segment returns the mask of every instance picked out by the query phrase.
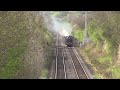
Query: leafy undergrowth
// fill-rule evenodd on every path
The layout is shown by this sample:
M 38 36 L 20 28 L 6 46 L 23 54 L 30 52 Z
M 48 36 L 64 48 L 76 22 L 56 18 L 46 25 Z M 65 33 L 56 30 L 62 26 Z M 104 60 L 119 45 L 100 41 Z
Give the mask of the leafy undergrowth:
M 48 77 L 49 73 L 49 71 L 51 63 L 52 57 L 52 53 L 51 46 L 53 42 L 53 39 L 51 33 L 47 32 L 46 36 L 45 37 L 45 38 L 48 43 L 45 47 L 44 58 L 45 59 L 44 66 L 40 73 L 40 77 L 38 78 L 43 79 L 48 79 L 49 75 Z
M 24 19 L 26 19 L 22 16 L 24 16 L 22 12 L 16 13 L 18 12 L 1 12 L 0 17 L 1 17 L 0 20 L 1 27 L 0 28 L 0 44 L 1 42 L 0 47 L 0 78 L 5 79 L 16 78 L 22 69 L 23 65 L 22 67 L 22 57 L 27 47 L 26 39 L 27 40 L 25 37 L 26 35 L 25 28 L 26 28 L 25 24 L 26 26 Z
M 104 11 L 100 11 L 102 12 L 96 11 L 95 12 L 91 12 L 91 17 L 89 14 L 87 18 L 88 18 L 87 27 L 85 28 L 83 28 L 87 30 L 87 36 L 88 40 L 83 37 L 85 33 L 84 34 L 84 30 L 82 30 L 82 26 L 84 26 L 84 21 L 83 23 L 81 19 L 79 19 L 83 17 L 81 16 L 78 17 L 80 18 L 75 20 L 77 20 L 81 22 L 82 23 L 74 22 L 73 20 L 73 26 L 75 26 L 75 25 L 79 27 L 79 29 L 74 29 L 73 33 L 72 33 L 75 37 L 76 38 L 81 41 L 85 40 L 85 42 L 83 46 L 80 51 L 81 52 L 85 54 L 84 58 L 88 57 L 87 61 L 91 64 L 94 70 L 94 77 L 97 78 L 103 78 L 107 79 L 116 78 L 120 78 L 120 73 L 119 75 L 120 67 L 120 57 L 119 53 L 120 47 L 119 49 L 120 39 L 120 31 L 119 33 L 120 27 L 119 28 L 120 20 L 120 12 L 116 12 L 110 11 L 112 12 Z
M 84 59 L 86 62 L 92 66 L 92 69 L 94 73 L 93 72 L 93 77 L 96 79 L 119 79 L 120 77 L 120 67 L 116 65 L 113 61 L 112 55 L 109 54 L 103 51 L 102 53 L 101 48 L 96 47 L 93 45 L 92 47 L 89 43 L 89 45 L 85 45 L 87 46 L 81 48 L 77 48 L 80 52 L 80 54 Z
M 107 69 L 107 72 L 111 73 L 112 77 L 115 79 L 120 79 L 120 66 L 111 66 L 111 67 Z
M 17 76 L 21 69 L 21 63 L 22 65 L 21 60 L 19 57 L 15 57 L 15 58 L 8 61 L 4 67 L 0 69 L 0 78 L 3 79 L 8 79 L 13 78 Z
M 43 20 L 42 16 L 39 15 L 39 12 L 29 12 L 5 11 L 1 11 L 0 14 L 0 78 L 3 79 L 23 78 L 27 79 L 32 78 L 37 78 L 41 76 L 47 76 L 46 69 L 45 65 L 49 63 L 48 62 L 50 58 L 48 57 L 47 59 L 47 57 L 50 52 L 50 47 L 47 45 L 52 43 L 52 36 L 47 30 L 43 22 Z M 45 72 L 44 70 L 45 68 Z
M 45 69 L 41 71 L 41 74 L 40 79 L 48 79 L 48 71 L 49 70 Z

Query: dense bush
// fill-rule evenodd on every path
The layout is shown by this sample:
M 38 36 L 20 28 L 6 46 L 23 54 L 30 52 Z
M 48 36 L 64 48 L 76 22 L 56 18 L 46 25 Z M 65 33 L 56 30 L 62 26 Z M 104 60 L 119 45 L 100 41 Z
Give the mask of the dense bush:
M 88 14 L 88 19 L 89 21 L 87 25 L 87 30 L 88 36 L 92 41 L 93 42 L 89 43 L 82 48 L 83 51 L 87 54 L 91 61 L 91 64 L 95 65 L 93 67 L 97 68 L 98 71 L 96 71 L 96 77 L 99 74 L 103 78 L 120 78 L 119 74 L 115 71 L 119 71 L 118 69 L 117 63 L 118 59 L 117 57 L 118 47 L 120 43 L 120 12 L 118 11 L 93 11 L 89 13 Z M 73 33 L 75 37 L 80 40 L 83 39 L 80 37 L 84 35 L 83 34 L 82 30 L 85 30 L 80 28 L 79 30 L 74 30 Z M 84 26 L 84 22 L 80 19 L 77 20 L 80 20 L 81 24 L 78 24 L 74 22 L 74 26 L 75 24 L 79 26 L 83 24 Z M 112 73 L 110 77 L 105 75 L 107 74 L 105 73 Z M 114 68 L 112 67 L 115 66 Z M 116 66 L 117 68 L 115 68 Z M 103 69 L 100 69 L 101 68 Z
M 41 65 L 39 68 L 40 65 L 36 68 L 37 67 L 32 67 L 34 68 L 34 72 L 32 69 L 30 73 L 29 71 L 28 68 L 34 64 L 34 66 L 37 65 L 37 58 L 39 58 L 40 57 L 32 56 L 34 57 L 28 60 L 29 59 L 25 56 L 31 57 L 29 56 L 34 55 L 34 53 L 35 52 L 31 53 L 30 48 L 36 49 L 39 50 L 35 53 L 35 55 L 40 53 L 41 47 L 43 50 L 44 51 L 40 54 L 44 56 L 38 61 L 40 62 L 44 62 L 45 58 L 44 58 L 47 52 L 45 52 L 46 48 L 45 46 L 47 41 L 50 43 L 51 43 L 52 36 L 50 34 L 45 26 L 43 22 L 43 19 L 39 12 L 35 12 L 19 11 L 1 11 L 0 14 L 0 78 L 33 78 L 32 76 L 33 74 L 33 76 L 37 73 L 41 74 L 40 73 L 40 69 L 42 66 L 44 64 L 40 63 Z M 33 61 L 31 64 L 30 60 Z M 26 62 L 28 61 L 29 63 Z M 38 77 L 33 77 L 36 78 Z M 32 74 L 30 75 L 28 74 Z

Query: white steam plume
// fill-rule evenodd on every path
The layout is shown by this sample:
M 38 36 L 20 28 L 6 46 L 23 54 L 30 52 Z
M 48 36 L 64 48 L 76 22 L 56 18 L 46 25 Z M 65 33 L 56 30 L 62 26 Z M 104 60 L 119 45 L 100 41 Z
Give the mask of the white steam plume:
M 53 32 L 56 32 L 62 35 L 62 36 L 66 36 L 71 35 L 72 29 L 71 25 L 67 22 L 65 22 L 62 18 L 58 18 L 54 16 L 51 15 L 49 11 L 48 12 L 44 12 L 43 15 L 45 22 L 46 25 L 48 29 L 49 30 Z

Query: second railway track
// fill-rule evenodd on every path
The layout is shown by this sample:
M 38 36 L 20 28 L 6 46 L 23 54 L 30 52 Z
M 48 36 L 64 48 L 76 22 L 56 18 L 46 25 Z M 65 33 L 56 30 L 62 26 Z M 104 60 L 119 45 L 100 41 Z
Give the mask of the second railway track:
M 71 56 L 73 63 L 73 64 L 75 68 L 75 69 L 78 79 L 89 79 L 89 77 L 84 69 L 84 68 L 78 59 L 79 59 L 76 55 L 73 49 L 74 48 L 68 48 L 68 50 Z

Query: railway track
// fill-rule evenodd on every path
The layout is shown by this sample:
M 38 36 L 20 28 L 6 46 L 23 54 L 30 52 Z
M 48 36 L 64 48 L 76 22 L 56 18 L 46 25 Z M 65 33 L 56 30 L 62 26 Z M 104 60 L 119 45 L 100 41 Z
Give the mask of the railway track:
M 64 40 L 59 36 L 57 36 L 56 47 L 56 49 L 55 53 L 56 53 L 54 62 L 55 66 L 54 64 L 54 68 L 53 72 L 55 72 L 51 75 L 54 75 L 52 79 L 92 79 L 92 77 L 88 72 L 87 68 L 83 65 L 84 63 L 80 61 L 80 57 L 76 54 L 77 52 L 73 49 L 75 48 L 69 47 L 71 48 L 67 47 L 64 47 L 62 40 Z
M 57 53 L 56 60 L 56 70 L 55 79 L 66 79 L 66 73 L 64 59 L 64 55 L 63 51 L 64 53 L 63 49 L 64 51 L 63 47 L 57 47 L 57 51 L 56 49 Z
M 68 50 L 71 56 L 73 65 L 74 67 L 74 69 L 76 73 L 78 79 L 90 79 L 87 73 L 82 65 L 79 60 L 79 59 L 75 53 L 73 49 L 74 48 L 68 48 Z
M 61 45 L 64 44 L 60 41 L 62 40 L 60 36 L 60 35 L 57 36 L 56 47 L 56 66 L 55 64 L 56 68 L 55 79 L 66 79 L 66 73 L 64 59 L 64 47 Z

